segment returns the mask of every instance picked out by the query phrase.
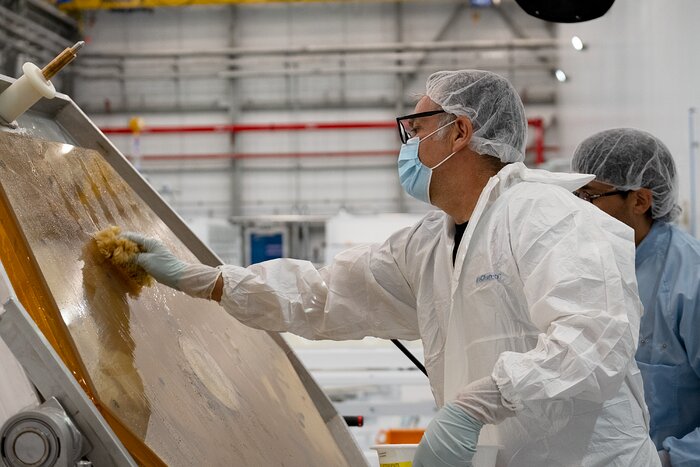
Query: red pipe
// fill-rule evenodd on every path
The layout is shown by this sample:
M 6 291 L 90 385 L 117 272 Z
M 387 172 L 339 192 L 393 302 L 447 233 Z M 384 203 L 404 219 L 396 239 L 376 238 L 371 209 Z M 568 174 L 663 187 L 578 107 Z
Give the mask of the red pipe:
M 349 122 L 315 123 L 280 124 L 276 123 L 260 124 L 229 124 L 213 125 L 191 126 L 169 126 L 147 127 L 142 130 L 140 134 L 175 133 L 228 133 L 262 131 L 270 132 L 281 131 L 303 131 L 336 130 L 375 129 L 392 129 L 396 128 L 396 122 L 385 122 Z M 132 130 L 128 127 L 105 127 L 100 130 L 106 134 L 133 134 Z
M 221 153 L 199 154 L 157 154 L 145 155 L 141 157 L 142 161 L 211 160 L 234 159 L 266 159 L 305 158 L 328 157 L 328 158 L 341 157 L 374 157 L 397 156 L 397 151 L 393 150 L 386 150 L 382 151 L 356 151 L 334 152 L 306 152 L 284 153 Z M 559 146 L 544 146 L 543 151 L 559 151 Z M 536 149 L 534 145 L 526 148 L 527 151 L 532 151 Z M 131 160 L 131 156 L 126 157 Z
M 292 131 L 358 130 L 375 129 L 396 129 L 396 123 L 392 121 L 354 122 L 266 123 L 262 124 L 229 124 L 190 126 L 169 126 L 147 127 L 142 130 L 140 134 L 211 133 L 264 132 Z M 539 165 L 545 162 L 544 127 L 544 122 L 542 118 L 528 119 L 528 125 L 534 128 L 534 138 L 535 164 Z M 239 158 L 286 157 L 321 157 L 326 156 L 335 157 L 353 156 L 359 154 L 353 153 L 338 153 L 334 156 L 330 153 L 297 153 L 307 155 L 281 154 L 247 154 L 230 154 L 208 155 L 218 158 L 226 158 L 235 159 Z M 101 129 L 104 134 L 123 134 L 130 135 L 134 132 L 128 127 L 106 127 Z M 185 158 L 190 156 L 147 156 L 154 159 L 159 157 L 163 160 L 180 157 Z
M 396 129 L 396 121 L 360 121 L 358 122 L 319 122 L 297 123 L 275 123 L 253 124 L 227 124 L 192 126 L 165 126 L 147 127 L 141 130 L 141 134 L 188 133 L 227 133 L 261 131 L 271 132 L 282 131 L 304 131 L 337 130 L 382 129 Z M 133 134 L 132 130 L 128 127 L 105 127 L 100 130 L 106 134 Z M 542 118 L 528 119 L 528 124 L 534 126 L 543 126 Z
M 560 150 L 560 146 L 543 145 L 542 149 L 545 153 L 550 152 L 555 152 Z M 526 151 L 528 152 L 532 151 L 536 151 L 537 149 L 536 145 L 531 145 L 526 147 Z
M 394 150 L 385 150 L 383 151 L 348 151 L 326 152 L 305 152 L 283 153 L 222 153 L 200 154 L 185 154 L 171 155 L 167 154 L 155 155 L 147 155 L 141 156 L 141 161 L 192 160 L 210 160 L 233 159 L 261 159 L 284 158 L 306 158 L 325 157 L 329 158 L 336 157 L 369 157 L 398 156 L 398 152 Z M 129 155 L 128 159 L 133 159 Z
M 544 124 L 543 119 L 539 118 L 533 119 L 528 119 L 528 125 L 534 128 L 535 135 L 534 139 L 535 157 L 534 161 L 535 165 L 539 165 L 545 162 L 544 135 Z

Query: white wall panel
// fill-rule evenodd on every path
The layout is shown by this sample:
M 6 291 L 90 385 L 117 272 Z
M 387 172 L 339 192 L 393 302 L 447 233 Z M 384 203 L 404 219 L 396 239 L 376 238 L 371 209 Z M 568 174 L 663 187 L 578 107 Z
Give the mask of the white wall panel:
M 142 50 L 187 48 L 188 50 L 200 48 L 204 49 L 215 46 L 224 47 L 228 45 L 229 15 L 229 8 L 222 6 L 174 8 L 161 8 L 150 11 L 132 11 L 128 12 L 104 11 L 88 13 L 88 18 L 85 22 L 85 35 L 91 48 L 102 51 L 137 51 Z
M 288 40 L 287 45 L 307 45 L 312 41 L 316 43 L 319 37 L 324 37 L 322 44 L 371 43 L 395 41 L 395 28 L 392 20 L 393 4 L 362 3 L 349 4 L 331 3 L 323 3 L 300 5 L 258 5 L 238 9 L 235 36 L 238 45 L 275 46 L 280 45 L 280 39 Z
M 562 138 L 562 150 L 565 155 L 570 156 L 578 143 L 595 132 L 612 127 L 636 127 L 650 132 L 663 140 L 673 153 L 680 173 L 681 204 L 688 208 L 690 176 L 688 158 L 688 107 L 700 107 L 700 87 L 696 84 L 700 71 L 700 56 L 695 52 L 699 36 L 696 19 L 700 18 L 700 3 L 692 0 L 617 0 L 607 15 L 597 20 L 577 25 L 560 26 L 562 40 L 568 40 L 573 35 L 579 35 L 589 47 L 579 54 L 569 47 L 562 49 L 561 65 L 571 79 L 560 87 L 558 111 Z M 687 223 L 687 214 L 681 221 Z M 695 131 L 700 132 L 700 123 Z

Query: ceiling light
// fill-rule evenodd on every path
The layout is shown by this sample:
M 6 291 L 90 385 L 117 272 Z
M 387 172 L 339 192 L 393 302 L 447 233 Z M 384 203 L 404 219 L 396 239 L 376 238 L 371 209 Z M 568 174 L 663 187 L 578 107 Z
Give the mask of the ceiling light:
M 578 51 L 582 51 L 585 47 L 583 42 L 581 38 L 577 36 L 573 36 L 571 39 L 571 43 L 574 49 Z
M 558 81 L 563 83 L 563 82 L 567 81 L 567 76 L 564 71 L 560 69 L 556 69 L 554 72 L 554 75 Z

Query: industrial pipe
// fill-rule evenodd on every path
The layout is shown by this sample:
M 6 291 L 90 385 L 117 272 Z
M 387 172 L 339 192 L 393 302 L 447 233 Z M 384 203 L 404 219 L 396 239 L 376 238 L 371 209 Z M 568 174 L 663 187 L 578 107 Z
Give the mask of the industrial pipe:
M 171 50 L 111 51 L 92 51 L 83 57 L 88 58 L 144 58 L 181 57 L 201 57 L 210 56 L 228 58 L 247 55 L 259 56 L 266 55 L 279 55 L 288 56 L 292 55 L 345 54 L 376 52 L 387 52 L 391 53 L 417 51 L 459 51 L 514 50 L 534 50 L 552 48 L 557 48 L 559 42 L 555 39 L 508 39 L 503 40 L 444 41 L 430 42 L 362 44 L 328 45 L 311 45 L 288 47 L 239 47 L 216 49 Z
M 96 70 L 91 67 L 85 66 L 78 69 L 77 75 L 94 80 L 157 80 L 162 81 L 166 76 L 170 78 L 210 78 L 214 76 L 223 79 L 230 78 L 237 79 L 241 78 L 287 76 L 371 74 L 408 74 L 426 70 L 445 69 L 454 67 L 454 63 L 450 63 L 423 65 L 418 66 L 410 65 L 373 66 L 365 64 L 356 66 L 348 63 L 343 66 L 306 65 L 302 68 L 266 68 L 231 70 L 209 70 L 205 69 L 191 70 L 179 70 L 174 74 L 157 69 L 145 70 L 134 72 L 124 72 L 105 70 Z M 515 68 L 522 72 L 528 71 L 535 72 L 541 72 L 546 69 L 541 65 L 491 64 L 476 64 L 472 65 L 478 69 L 498 70 L 507 71 Z
M 696 186 L 697 182 L 696 178 L 697 174 L 696 163 L 696 154 L 698 143 L 695 138 L 695 117 L 696 109 L 691 107 L 688 112 L 689 132 L 689 161 L 690 183 L 690 217 L 689 221 L 690 225 L 690 231 L 691 235 L 697 238 L 697 197 Z
M 311 123 L 279 123 L 257 124 L 230 124 L 191 126 L 170 126 L 148 127 L 144 128 L 140 133 L 144 134 L 183 133 L 230 133 L 260 131 L 267 132 L 290 131 L 344 130 L 375 129 L 396 129 L 396 122 L 377 121 L 375 122 L 333 122 Z M 131 134 L 132 130 L 128 127 L 105 127 L 100 130 L 106 134 Z
M 454 67 L 454 63 L 433 63 L 419 66 L 409 65 L 373 66 L 362 65 L 357 67 L 350 66 L 344 67 L 336 66 L 332 67 L 319 65 L 302 68 L 292 69 L 278 68 L 234 70 L 219 71 L 217 74 L 219 78 L 242 78 L 272 76 L 294 76 L 317 75 L 360 74 L 394 74 L 399 73 L 408 74 L 426 70 L 447 69 Z M 481 69 L 486 68 L 493 71 L 498 70 L 511 70 L 516 66 L 504 63 L 505 64 L 484 66 L 476 64 L 474 68 Z M 537 71 L 542 72 L 545 68 L 541 65 L 517 65 L 518 72 L 529 71 Z
M 544 149 L 544 124 L 543 119 L 539 118 L 533 119 L 528 119 L 528 125 L 534 129 L 535 135 L 535 162 L 534 160 L 535 165 L 539 165 L 545 162 Z
M 397 129 L 395 121 L 352 121 L 350 122 L 318 122 L 294 123 L 235 124 L 154 126 L 142 128 L 141 134 L 188 133 L 228 133 L 262 131 L 267 132 L 292 131 L 348 130 L 385 129 Z M 103 127 L 99 129 L 105 134 L 131 134 L 133 130 L 129 127 Z M 528 125 L 537 126 L 543 126 L 543 120 L 539 118 L 528 119 Z
M 197 154 L 159 154 L 143 155 L 139 157 L 143 161 L 171 161 L 196 160 L 259 159 L 302 158 L 324 158 L 347 157 L 373 157 L 396 156 L 397 150 L 370 150 L 368 151 L 334 151 L 302 152 L 280 153 L 219 153 Z
M 66 47 L 70 47 L 72 42 L 58 34 L 4 7 L 0 6 L 0 18 L 3 27 L 25 41 L 33 43 L 41 48 L 51 51 L 59 51 Z
M 372 130 L 396 130 L 396 123 L 392 121 L 356 121 L 354 122 L 331 122 L 240 124 L 198 125 L 187 125 L 148 127 L 141 130 L 141 135 L 152 134 L 209 133 L 275 132 L 285 131 Z M 284 153 L 254 154 L 222 154 L 194 155 L 190 158 L 199 157 L 213 159 L 279 158 L 292 157 L 341 157 L 385 155 L 386 151 L 356 151 L 351 152 Z M 554 149 L 545 147 L 544 143 L 545 131 L 543 118 L 530 118 L 527 123 L 535 129 L 534 146 L 527 148 L 535 151 L 535 164 L 539 165 L 545 161 L 545 151 Z M 104 134 L 131 135 L 133 130 L 128 127 L 105 127 L 100 129 Z M 189 158 L 187 156 L 163 155 L 143 156 L 143 160 L 172 160 Z

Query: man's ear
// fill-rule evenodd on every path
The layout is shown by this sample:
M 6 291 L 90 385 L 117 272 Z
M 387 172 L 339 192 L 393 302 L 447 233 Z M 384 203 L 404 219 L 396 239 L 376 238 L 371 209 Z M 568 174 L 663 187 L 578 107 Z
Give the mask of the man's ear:
M 473 136 L 473 128 L 471 120 L 465 116 L 458 116 L 454 125 L 453 135 L 454 139 L 452 143 L 452 151 L 457 152 L 467 147 Z
M 633 207 L 633 212 L 636 214 L 642 215 L 648 212 L 651 214 L 650 210 L 651 210 L 653 203 L 653 196 L 652 191 L 646 188 L 641 189 L 630 192 L 629 196 L 632 197 Z

